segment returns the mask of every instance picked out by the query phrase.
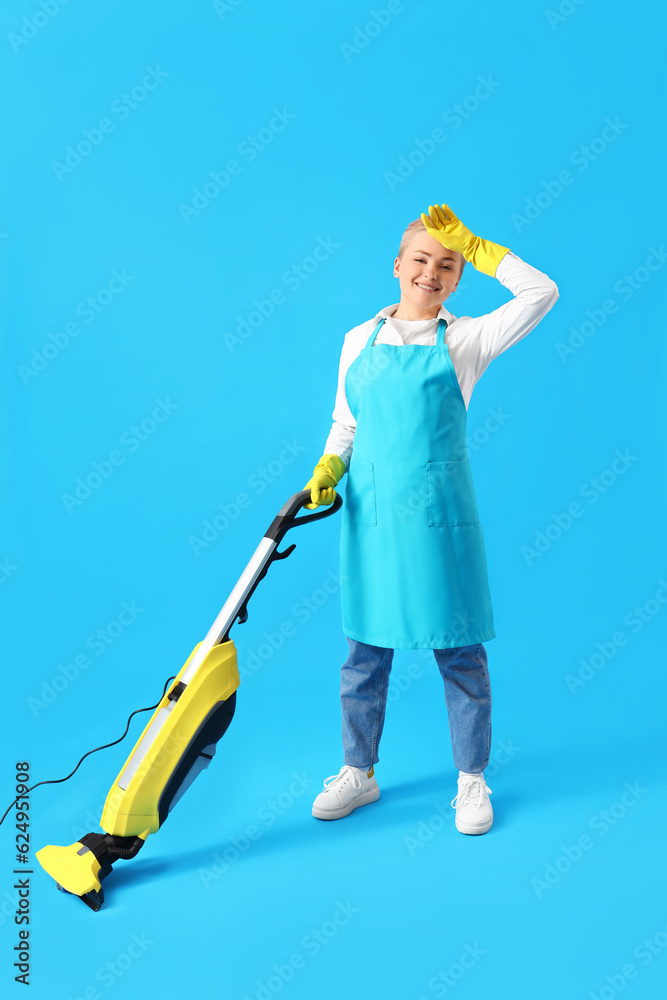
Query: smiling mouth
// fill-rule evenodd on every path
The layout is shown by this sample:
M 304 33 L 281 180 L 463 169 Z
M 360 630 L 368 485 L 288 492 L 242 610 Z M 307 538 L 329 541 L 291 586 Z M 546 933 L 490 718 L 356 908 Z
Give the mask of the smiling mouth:
M 440 290 L 436 287 L 424 283 L 416 282 L 414 283 L 423 290 L 427 292 L 434 293 Z

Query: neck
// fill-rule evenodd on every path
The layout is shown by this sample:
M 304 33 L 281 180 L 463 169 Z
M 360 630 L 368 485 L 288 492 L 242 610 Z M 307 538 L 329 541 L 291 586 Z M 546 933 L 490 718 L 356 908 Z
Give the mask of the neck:
M 398 307 L 392 318 L 417 321 L 437 318 L 441 307 L 440 304 L 429 308 L 421 308 L 409 301 L 401 300 Z

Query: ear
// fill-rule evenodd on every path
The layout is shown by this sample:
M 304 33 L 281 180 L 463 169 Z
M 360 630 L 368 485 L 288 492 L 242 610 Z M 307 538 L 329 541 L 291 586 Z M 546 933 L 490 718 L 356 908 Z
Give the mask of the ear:
M 399 265 L 400 263 L 398 255 L 395 259 L 394 264 L 394 269 L 393 271 L 394 277 L 397 277 L 399 272 Z

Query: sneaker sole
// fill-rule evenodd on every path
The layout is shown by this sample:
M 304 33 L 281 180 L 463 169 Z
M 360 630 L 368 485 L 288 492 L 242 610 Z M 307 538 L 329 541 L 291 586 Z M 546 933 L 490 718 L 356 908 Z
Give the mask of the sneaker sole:
M 346 806 L 337 809 L 327 810 L 317 809 L 314 804 L 312 810 L 312 815 L 316 818 L 324 820 L 333 820 L 343 818 L 359 807 L 377 801 L 380 796 L 380 789 L 378 788 L 359 796 Z
M 455 820 L 456 829 L 463 834 L 472 835 L 478 835 L 486 833 L 491 827 L 493 823 L 493 817 L 487 824 L 481 826 L 472 825 L 459 821 Z

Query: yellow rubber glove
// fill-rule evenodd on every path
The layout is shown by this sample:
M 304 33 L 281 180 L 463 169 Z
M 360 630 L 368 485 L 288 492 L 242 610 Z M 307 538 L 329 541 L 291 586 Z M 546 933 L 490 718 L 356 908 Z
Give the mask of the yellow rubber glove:
M 509 248 L 477 237 L 462 223 L 447 205 L 429 206 L 429 214 L 421 213 L 421 219 L 429 235 L 436 239 L 445 247 L 456 252 L 462 253 L 466 261 L 472 263 L 475 269 L 491 276 L 495 276 L 498 265 L 504 256 L 509 252 Z
M 315 467 L 313 476 L 303 488 L 311 490 L 311 503 L 302 505 L 307 509 L 314 509 L 321 505 L 329 505 L 333 503 L 336 496 L 334 488 L 341 479 L 346 470 L 343 460 L 336 454 L 322 456 Z

